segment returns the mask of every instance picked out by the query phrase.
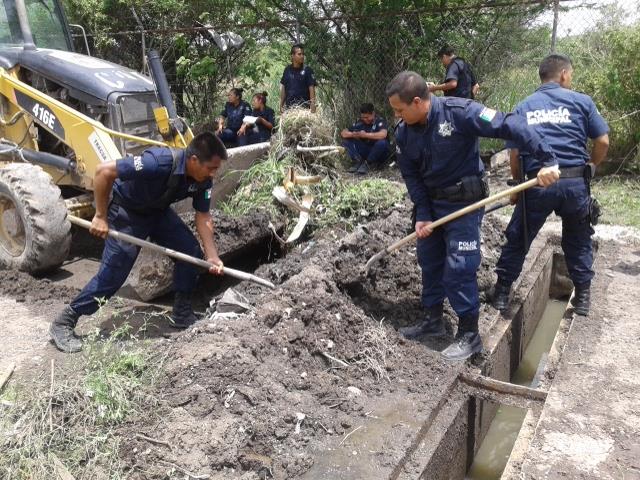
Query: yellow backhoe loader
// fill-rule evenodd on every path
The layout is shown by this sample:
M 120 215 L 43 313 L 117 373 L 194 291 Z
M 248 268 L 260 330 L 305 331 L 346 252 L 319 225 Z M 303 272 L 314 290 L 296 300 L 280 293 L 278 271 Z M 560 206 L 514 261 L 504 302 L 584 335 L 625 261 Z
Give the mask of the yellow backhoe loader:
M 86 217 L 93 215 L 92 196 L 94 172 L 99 164 L 139 153 L 152 145 L 186 146 L 192 137 L 191 129 L 177 116 L 158 54 L 150 51 L 147 58 L 152 76 L 148 77 L 130 69 L 74 51 L 68 23 L 59 0 L 0 0 L 0 268 L 18 269 L 36 274 L 57 268 L 65 259 L 69 251 L 71 238 L 67 212 Z

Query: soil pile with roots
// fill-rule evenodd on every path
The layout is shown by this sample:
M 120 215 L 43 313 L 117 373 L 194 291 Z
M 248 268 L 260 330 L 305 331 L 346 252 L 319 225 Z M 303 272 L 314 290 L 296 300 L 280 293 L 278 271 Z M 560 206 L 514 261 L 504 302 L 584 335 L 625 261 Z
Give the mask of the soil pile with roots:
M 368 413 L 369 406 L 389 395 L 419 394 L 422 406 L 434 405 L 463 365 L 443 363 L 437 352 L 452 340 L 451 336 L 438 341 L 415 342 L 402 340 L 395 329 L 420 319 L 421 278 L 413 245 L 387 257 L 366 276 L 362 270 L 367 258 L 408 232 L 408 205 L 392 209 L 380 219 L 360 226 L 350 233 L 323 229 L 310 242 L 300 245 L 277 262 L 261 265 L 255 273 L 272 281 L 278 286 L 273 292 L 245 282 L 235 287 L 254 307 L 244 314 L 215 314 L 158 348 L 170 348 L 166 379 L 159 388 L 164 404 L 156 414 L 136 422 L 136 430 L 170 443 L 171 449 L 137 439 L 130 428 L 122 429 L 122 454 L 134 478 L 165 478 L 167 462 L 216 479 L 298 478 L 312 467 L 322 446 L 349 433 Z M 496 259 L 503 225 L 489 216 L 483 225 L 483 262 L 479 274 L 481 290 L 486 292 L 492 281 L 491 265 Z M 390 444 L 375 459 L 382 465 L 395 465 L 405 452 Z M 455 331 L 455 319 L 447 305 L 446 315 L 450 333 Z

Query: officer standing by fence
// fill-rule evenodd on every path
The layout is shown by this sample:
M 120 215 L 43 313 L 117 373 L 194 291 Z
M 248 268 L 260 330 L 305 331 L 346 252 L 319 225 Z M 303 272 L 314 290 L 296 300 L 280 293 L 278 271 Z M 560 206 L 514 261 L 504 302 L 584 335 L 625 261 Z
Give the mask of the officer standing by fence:
M 149 238 L 163 246 L 202 259 L 202 253 L 199 243 L 191 231 L 169 205 L 174 202 L 192 196 L 195 212 L 195 226 L 202 243 L 207 261 L 218 266 L 209 273 L 221 273 L 222 266 L 213 237 L 213 220 L 210 213 L 212 178 L 227 155 L 225 148 L 220 139 L 208 131 L 195 137 L 186 150 L 153 147 L 136 156 L 101 164 L 96 171 L 94 192 L 96 205 L 96 211 L 90 230 L 92 234 L 106 239 L 99 271 L 72 302 L 66 306 L 50 326 L 50 336 L 60 350 L 70 353 L 80 351 L 83 343 L 73 334 L 80 315 L 91 315 L 99 309 L 99 302 L 113 296 L 124 283 L 138 255 L 140 247 L 107 236 L 109 228 L 143 239 Z M 197 320 L 191 306 L 190 296 L 196 285 L 198 271 L 194 265 L 178 261 L 175 266 L 174 277 L 175 295 L 172 322 L 175 327 L 186 328 Z
M 471 65 L 462 58 L 456 56 L 454 49 L 448 46 L 444 46 L 438 51 L 437 55 L 446 70 L 444 82 L 436 85 L 430 84 L 429 89 L 431 92 L 442 91 L 445 96 L 453 96 L 463 98 L 475 98 L 479 90 L 479 85 L 472 69 Z
M 594 232 L 591 225 L 597 222 L 597 205 L 590 195 L 590 182 L 598 165 L 604 161 L 609 146 L 608 127 L 589 96 L 570 90 L 573 70 L 571 60 L 564 55 L 552 54 L 543 59 L 539 67 L 539 74 L 542 84 L 535 92 L 516 106 L 514 112 L 523 117 L 531 128 L 546 138 L 557 157 L 560 169 L 560 181 L 548 189 L 533 188 L 525 192 L 525 209 L 522 202 L 518 203 L 506 231 L 507 242 L 504 246 L 496 268 L 498 278 L 494 291 L 494 306 L 501 310 L 506 309 L 512 284 L 520 274 L 528 248 L 552 211 L 562 218 L 562 245 L 569 273 L 575 287 L 575 294 L 572 301 L 575 313 L 588 316 L 590 305 L 590 284 L 594 274 L 592 269 L 593 259 L 591 236 Z M 528 148 L 521 148 L 508 141 L 512 176 L 519 181 L 520 161 L 527 178 L 534 178 L 542 166 Z M 593 148 L 590 155 L 587 151 L 587 139 L 593 139 Z M 528 236 L 525 240 L 525 230 Z
M 480 263 L 480 225 L 484 210 L 475 211 L 450 222 L 433 231 L 429 226 L 432 222 L 466 206 L 488 196 L 488 187 L 479 153 L 479 136 L 514 140 L 518 145 L 531 151 L 545 166 L 538 171 L 538 180 L 543 185 L 549 185 L 558 179 L 556 162 L 553 152 L 535 131 L 529 129 L 521 117 L 497 112 L 471 100 L 456 98 L 442 98 L 430 94 L 425 80 L 415 72 L 405 71 L 397 75 L 387 86 L 386 94 L 396 116 L 403 120 L 397 130 L 398 163 L 411 198 L 417 209 L 415 230 L 418 237 L 417 254 L 422 273 L 422 303 L 425 309 L 425 318 L 414 326 L 401 329 L 401 333 L 408 338 L 416 338 L 423 335 L 440 336 L 445 333 L 443 318 L 443 300 L 447 297 L 459 319 L 456 340 L 441 353 L 448 360 L 463 360 L 482 350 L 482 342 L 478 331 L 479 309 L 479 298 L 476 274 Z
M 281 78 L 280 93 L 280 115 L 287 108 L 298 106 L 309 108 L 313 114 L 316 110 L 316 91 L 315 93 L 316 82 L 313 70 L 309 67 L 304 65 L 305 58 L 303 45 L 296 44 L 291 47 L 291 64 L 286 67 Z

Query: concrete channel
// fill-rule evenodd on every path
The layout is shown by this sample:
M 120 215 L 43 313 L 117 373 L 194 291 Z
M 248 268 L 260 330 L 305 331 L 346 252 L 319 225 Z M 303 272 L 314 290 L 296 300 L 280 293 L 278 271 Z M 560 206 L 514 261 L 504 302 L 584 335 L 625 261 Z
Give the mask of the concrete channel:
M 394 480 L 425 479 L 464 479 L 499 407 L 498 403 L 481 398 L 468 390 L 458 377 L 445 385 L 436 404 L 421 405 L 419 394 L 400 397 L 391 395 L 372 408 L 372 417 L 377 420 L 367 432 L 354 432 L 348 449 L 341 448 L 338 444 L 330 446 L 317 458 L 314 466 L 303 478 L 313 480 L 324 478 L 349 479 L 375 478 Z M 524 352 L 536 329 L 550 298 L 569 297 L 571 283 L 566 281 L 563 256 L 558 253 L 558 239 L 547 236 L 540 236 L 533 245 L 522 275 L 515 288 L 510 310 L 502 314 L 496 313 L 486 322 L 482 333 L 485 345 L 484 359 L 470 371 L 465 365 L 460 365 L 460 374 L 478 374 L 508 383 L 519 366 Z M 559 354 L 557 343 L 563 344 L 562 331 L 568 327 L 562 323 L 549 359 L 548 368 L 552 368 Z M 383 452 L 392 445 L 403 448 L 403 455 L 396 455 L 391 462 L 380 462 Z M 524 422 L 534 422 L 542 408 L 543 402 L 536 402 Z

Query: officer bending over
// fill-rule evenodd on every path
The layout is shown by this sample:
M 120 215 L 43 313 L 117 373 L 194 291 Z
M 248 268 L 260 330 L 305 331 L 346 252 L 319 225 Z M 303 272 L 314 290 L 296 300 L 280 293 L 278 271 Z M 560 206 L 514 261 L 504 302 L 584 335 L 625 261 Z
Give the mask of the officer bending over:
M 221 273 L 222 266 L 213 237 L 214 225 L 209 209 L 213 176 L 227 156 L 224 145 L 213 133 L 207 132 L 197 135 L 185 150 L 154 147 L 144 151 L 142 155 L 101 164 L 96 171 L 94 190 L 96 209 L 90 231 L 94 235 L 106 239 L 99 271 L 76 297 L 51 324 L 49 333 L 56 346 L 61 350 L 68 353 L 80 351 L 83 343 L 73 332 L 80 315 L 92 315 L 98 308 L 98 300 L 108 299 L 115 294 L 125 281 L 137 257 L 140 247 L 106 236 L 110 228 L 143 239 L 148 238 L 165 247 L 201 258 L 202 254 L 199 243 L 190 230 L 169 205 L 188 196 L 193 198 L 196 229 L 201 240 L 207 261 L 218 266 L 211 269 L 210 273 Z M 171 323 L 178 328 L 186 328 L 198 320 L 191 307 L 190 296 L 196 285 L 198 272 L 195 266 L 179 261 L 175 263 L 174 278 L 175 297 Z
M 590 304 L 590 284 L 594 274 L 592 269 L 593 259 L 591 236 L 594 232 L 590 223 L 597 221 L 590 214 L 592 203 L 589 185 L 597 166 L 604 161 L 609 146 L 608 127 L 589 96 L 570 90 L 573 70 L 570 59 L 564 55 L 552 54 L 543 59 L 539 68 L 539 74 L 542 84 L 535 92 L 516 106 L 514 112 L 522 116 L 533 130 L 544 136 L 555 153 L 560 167 L 560 180 L 549 189 L 531 188 L 525 192 L 525 202 L 518 202 L 510 222 L 505 232 L 507 239 L 496 267 L 498 278 L 494 293 L 494 306 L 501 310 L 506 309 L 512 283 L 517 279 L 521 271 L 529 246 L 553 210 L 562 220 L 562 245 L 569 273 L 575 287 L 573 302 L 574 311 L 579 315 L 588 315 Z M 519 180 L 521 161 L 523 171 L 529 179 L 535 177 L 542 165 L 531 153 L 530 149 L 508 142 L 512 177 Z M 593 147 L 590 156 L 587 150 L 587 140 L 593 138 Z M 528 236 L 525 240 L 525 230 Z
M 448 46 L 444 46 L 438 51 L 437 55 L 446 70 L 444 82 L 438 85 L 430 84 L 429 89 L 431 92 L 442 91 L 445 96 L 452 96 L 464 98 L 475 98 L 479 91 L 479 85 L 470 64 L 460 57 L 457 57 L 453 48 Z
M 384 118 L 377 116 L 373 104 L 369 103 L 363 103 L 360 109 L 360 119 L 347 129 L 342 129 L 341 136 L 344 140 L 343 144 L 347 151 L 353 163 L 350 171 L 351 173 L 366 174 L 370 168 L 381 168 L 389 155 L 390 144 L 387 138 L 388 132 L 387 124 Z
M 483 349 L 478 327 L 480 305 L 476 275 L 480 262 L 480 225 L 484 210 L 475 211 L 433 230 L 429 226 L 436 220 L 488 196 L 488 187 L 479 153 L 479 136 L 510 139 L 532 152 L 544 166 L 538 173 L 538 180 L 543 185 L 550 185 L 558 179 L 556 161 L 553 152 L 537 133 L 529 128 L 521 117 L 501 113 L 467 99 L 438 97 L 429 93 L 425 80 L 416 72 L 404 71 L 397 75 L 387 86 L 386 94 L 396 116 L 403 120 L 397 129 L 398 163 L 410 196 L 417 209 L 415 230 L 418 236 L 417 249 L 418 261 L 422 271 L 422 304 L 425 310 L 424 319 L 414 326 L 401 329 L 403 336 L 413 339 L 423 335 L 440 336 L 445 333 L 443 318 L 443 302 L 446 296 L 459 319 L 456 340 L 441 353 L 447 360 L 463 360 Z

